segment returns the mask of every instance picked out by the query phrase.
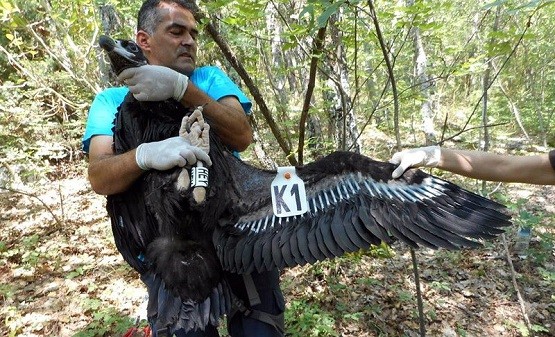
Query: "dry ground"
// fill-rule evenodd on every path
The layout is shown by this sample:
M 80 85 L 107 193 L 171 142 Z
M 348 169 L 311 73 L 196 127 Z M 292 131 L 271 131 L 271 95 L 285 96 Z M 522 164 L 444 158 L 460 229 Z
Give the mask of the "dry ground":
M 92 336 L 96 335 L 119 336 L 117 324 L 127 317 L 135 317 L 144 298 L 144 291 L 136 276 L 119 256 L 112 241 L 109 222 L 104 207 L 104 198 L 93 193 L 82 175 L 47 183 L 31 192 L 32 196 L 12 191 L 0 191 L 0 336 Z M 417 253 L 422 285 L 427 336 L 555 336 L 555 257 L 553 252 L 555 199 L 553 187 L 513 186 L 500 188 L 511 201 L 522 197 L 528 200 L 524 207 L 533 215 L 541 215 L 541 220 L 534 231 L 531 256 L 524 261 L 510 254 L 515 229 L 509 230 L 506 236 L 478 250 L 455 252 L 422 250 Z M 410 255 L 406 247 L 395 246 L 393 257 L 384 257 L 389 250 L 367 252 L 314 265 L 286 270 L 281 278 L 288 303 L 288 332 L 295 336 L 418 336 L 418 317 Z

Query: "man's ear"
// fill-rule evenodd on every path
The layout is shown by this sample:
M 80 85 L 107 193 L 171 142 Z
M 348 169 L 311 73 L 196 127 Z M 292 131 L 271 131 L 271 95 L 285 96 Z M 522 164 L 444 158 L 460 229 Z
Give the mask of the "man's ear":
M 150 51 L 150 42 L 149 44 L 150 35 L 144 31 L 143 30 L 139 30 L 136 34 L 136 42 L 139 47 L 144 51 L 142 52 L 146 52 Z

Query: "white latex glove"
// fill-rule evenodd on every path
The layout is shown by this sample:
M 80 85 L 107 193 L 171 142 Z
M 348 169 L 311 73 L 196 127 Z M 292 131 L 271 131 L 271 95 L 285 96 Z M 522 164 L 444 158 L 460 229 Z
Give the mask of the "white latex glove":
M 178 101 L 182 98 L 188 85 L 188 78 L 187 76 L 167 67 L 155 65 L 144 65 L 144 66 L 129 68 L 122 71 L 118 77 L 118 80 L 128 86 L 130 91 L 138 101 L 161 101 L 172 98 Z
M 177 136 L 160 141 L 140 144 L 136 150 L 136 161 L 139 167 L 144 170 L 152 169 L 161 170 L 167 170 L 177 166 L 181 167 L 195 165 L 198 159 L 208 166 L 212 164 L 211 160 L 207 153 L 195 146 L 192 146 L 187 140 L 182 137 Z
M 393 172 L 391 177 L 395 179 L 399 177 L 410 167 L 436 167 L 439 163 L 441 155 L 441 150 L 439 146 L 426 146 L 428 147 L 423 147 L 405 150 L 395 153 L 392 157 L 389 162 L 395 164 L 400 164 Z

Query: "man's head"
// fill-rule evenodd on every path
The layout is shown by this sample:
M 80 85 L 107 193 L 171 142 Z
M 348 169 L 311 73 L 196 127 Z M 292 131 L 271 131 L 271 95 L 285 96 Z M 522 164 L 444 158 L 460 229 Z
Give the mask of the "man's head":
M 192 1 L 184 0 L 148 0 L 143 3 L 138 15 L 138 23 L 136 41 L 143 51 L 150 64 L 163 65 L 190 76 L 196 66 L 197 41 L 196 41 L 198 33 L 197 27 L 197 23 L 193 15 L 195 7 Z

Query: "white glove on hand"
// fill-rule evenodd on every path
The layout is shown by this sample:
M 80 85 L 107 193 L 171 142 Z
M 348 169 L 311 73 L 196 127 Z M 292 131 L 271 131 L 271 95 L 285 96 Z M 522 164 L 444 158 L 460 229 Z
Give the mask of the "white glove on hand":
M 441 150 L 439 146 L 429 146 L 412 149 L 410 149 L 395 153 L 392 157 L 389 162 L 395 164 L 400 164 L 393 172 L 391 177 L 395 179 L 399 177 L 410 167 L 436 167 L 439 163 L 441 155 Z
M 130 91 L 138 101 L 162 101 L 171 98 L 180 101 L 183 96 L 188 85 L 188 78 L 187 76 L 167 67 L 155 65 L 144 65 L 144 66 L 129 68 L 122 71 L 117 79 L 128 86 Z
M 161 170 L 167 170 L 176 166 L 183 167 L 187 165 L 195 165 L 198 159 L 203 162 L 208 166 L 212 165 L 211 160 L 207 153 L 197 147 L 191 145 L 187 140 L 182 137 L 177 136 L 160 141 L 140 144 L 137 148 L 135 158 L 139 167 L 144 170 L 152 169 Z

